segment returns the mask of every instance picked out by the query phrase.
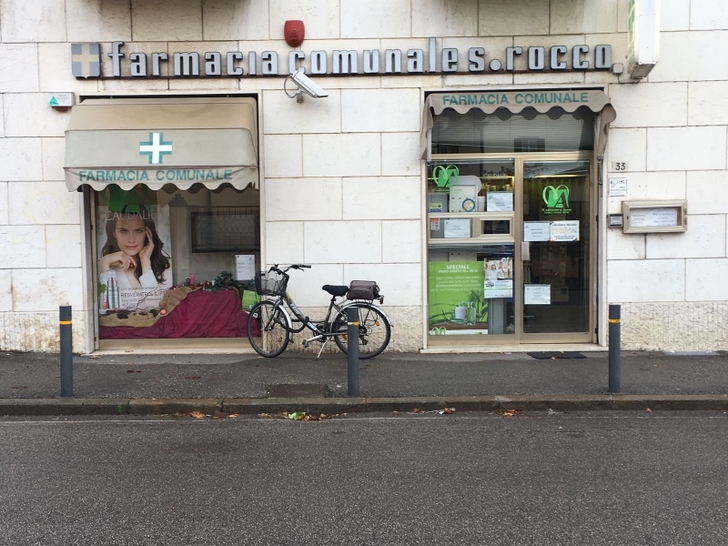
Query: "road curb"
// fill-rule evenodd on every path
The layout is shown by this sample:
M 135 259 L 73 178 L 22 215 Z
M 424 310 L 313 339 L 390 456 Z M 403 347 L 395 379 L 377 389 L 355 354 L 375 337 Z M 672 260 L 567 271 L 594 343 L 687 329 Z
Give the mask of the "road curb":
M 62 399 L 0 399 L 0 415 L 13 416 L 58 415 L 124 415 L 129 413 L 129 399 L 98 399 L 64 398 Z
M 429 411 L 446 408 L 454 408 L 458 411 L 494 411 L 512 409 L 524 411 L 585 411 L 618 410 L 630 411 L 646 409 L 680 411 L 728 411 L 728 394 L 657 395 L 603 394 L 599 395 L 528 395 L 494 396 L 408 397 L 391 398 L 381 397 L 324 398 L 320 397 L 290 398 L 188 399 L 85 399 L 75 398 L 53 399 L 0 399 L 0 415 L 8 416 L 63 415 L 160 415 L 198 411 L 206 414 L 227 413 L 247 414 L 276 413 L 302 411 L 313 414 L 374 413 Z

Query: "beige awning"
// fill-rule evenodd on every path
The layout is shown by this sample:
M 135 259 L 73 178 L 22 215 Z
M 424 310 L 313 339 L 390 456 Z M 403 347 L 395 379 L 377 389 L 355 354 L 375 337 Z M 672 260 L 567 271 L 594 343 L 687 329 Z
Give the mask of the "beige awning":
M 596 146 L 598 157 L 602 157 L 605 149 L 608 126 L 616 117 L 616 113 L 605 93 L 601 90 L 579 89 L 569 90 L 541 90 L 506 92 L 490 91 L 450 93 L 432 93 L 425 99 L 421 137 L 421 157 L 426 158 L 429 154 L 429 133 L 433 126 L 435 116 L 450 108 L 463 115 L 473 109 L 478 109 L 487 114 L 491 114 L 501 107 L 517 115 L 526 108 L 532 108 L 543 114 L 554 108 L 561 108 L 567 112 L 573 112 L 580 107 L 587 107 L 595 113 L 600 113 L 596 138 Z
M 66 154 L 64 166 L 68 191 L 74 191 L 84 184 L 101 191 L 111 183 L 129 191 L 139 183 L 157 190 L 170 183 L 183 190 L 199 183 L 212 190 L 225 183 L 242 190 L 249 185 L 258 186 L 257 108 L 255 99 L 246 97 L 226 98 L 201 98 L 90 99 L 74 106 L 66 135 Z

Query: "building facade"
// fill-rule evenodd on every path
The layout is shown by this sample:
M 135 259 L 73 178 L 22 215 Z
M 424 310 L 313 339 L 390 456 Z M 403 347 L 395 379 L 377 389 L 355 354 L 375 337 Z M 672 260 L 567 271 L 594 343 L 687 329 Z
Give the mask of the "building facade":
M 728 7 L 718 0 L 420 0 L 292 0 L 0 0 L 0 347 L 4 350 L 58 350 L 58 306 L 73 306 L 74 350 L 169 348 L 246 348 L 245 329 L 254 273 L 272 264 L 309 263 L 311 270 L 293 273 L 289 291 L 308 316 L 321 315 L 329 298 L 319 287 L 359 279 L 376 279 L 385 297 L 384 307 L 395 325 L 391 351 L 474 351 L 561 345 L 607 345 L 608 304 L 621 304 L 623 348 L 696 351 L 728 349 L 728 60 L 721 53 L 728 44 Z M 289 77 L 301 66 L 307 78 Z

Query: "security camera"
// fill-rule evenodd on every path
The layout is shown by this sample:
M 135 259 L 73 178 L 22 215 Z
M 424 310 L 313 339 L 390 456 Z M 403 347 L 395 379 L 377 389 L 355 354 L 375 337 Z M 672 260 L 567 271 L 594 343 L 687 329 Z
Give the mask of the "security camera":
M 298 88 L 298 92 L 293 95 L 290 95 L 284 85 L 284 89 L 289 97 L 293 98 L 294 96 L 297 98 L 297 102 L 303 102 L 303 92 L 314 98 L 319 98 L 328 97 L 328 93 L 307 76 L 305 74 L 302 68 L 298 68 L 296 71 L 286 78 L 286 82 L 289 79 L 293 81 Z

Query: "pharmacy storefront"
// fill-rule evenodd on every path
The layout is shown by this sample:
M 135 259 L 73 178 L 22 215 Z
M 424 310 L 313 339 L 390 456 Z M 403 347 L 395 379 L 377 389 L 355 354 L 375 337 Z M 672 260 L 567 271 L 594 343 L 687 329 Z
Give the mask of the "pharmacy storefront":
M 597 224 L 599 167 L 606 143 L 607 127 L 616 115 L 603 90 L 578 89 L 574 90 L 431 93 L 426 96 L 422 148 L 427 162 L 428 282 L 428 345 L 551 343 L 594 343 L 597 318 Z
M 425 207 L 367 211 L 364 219 L 378 221 L 382 242 L 363 241 L 363 245 L 408 249 L 376 267 L 351 265 L 331 247 L 324 267 L 340 263 L 338 285 L 363 276 L 380 280 L 402 266 L 419 268 L 423 279 L 417 300 L 392 313 L 397 324 L 395 350 L 537 343 L 595 343 L 597 320 L 597 182 L 609 124 L 616 115 L 603 88 L 495 89 L 432 90 L 413 86 L 423 107 L 412 110 L 408 124 L 419 129 L 410 160 L 423 175 L 400 198 Z M 279 227 L 279 209 L 297 210 L 289 196 L 264 197 L 282 181 L 264 174 L 276 171 L 279 158 L 270 155 L 261 177 L 259 142 L 273 139 L 259 130 L 259 94 L 227 96 L 84 97 L 72 110 L 66 134 L 65 176 L 68 189 L 84 195 L 94 349 L 162 347 L 167 343 L 204 347 L 245 345 L 248 306 L 255 301 L 253 277 L 266 263 L 316 262 L 313 252 L 287 253 L 265 237 Z M 421 49 L 292 52 L 287 58 L 291 73 L 303 65 L 310 78 L 285 78 L 282 91 L 296 103 L 295 115 L 317 115 L 330 94 L 321 87 L 327 75 L 354 77 L 380 73 L 403 77 L 426 72 L 457 72 L 566 70 L 603 71 L 611 66 L 611 45 L 507 48 L 502 59 L 486 59 L 484 47 L 439 49 L 439 39 L 428 38 Z M 139 53 L 119 40 L 110 44 L 72 44 L 72 69 L 77 77 L 135 78 L 248 77 L 272 76 L 279 72 L 279 55 L 273 52 Z M 368 191 L 370 181 L 343 167 L 334 177 L 350 187 L 351 200 Z M 383 233 L 382 225 L 414 224 L 421 226 L 417 231 Z M 296 226 L 305 233 L 317 224 L 306 215 Z M 397 285 L 383 285 L 395 306 L 398 302 Z M 419 263 L 407 263 L 416 248 L 424 248 Z M 331 185 L 322 200 L 327 203 L 340 191 Z M 347 218 L 347 204 L 332 217 Z M 379 176 L 380 187 L 398 180 Z M 378 95 L 390 102 L 386 89 Z M 377 250 L 364 248 L 362 256 Z

